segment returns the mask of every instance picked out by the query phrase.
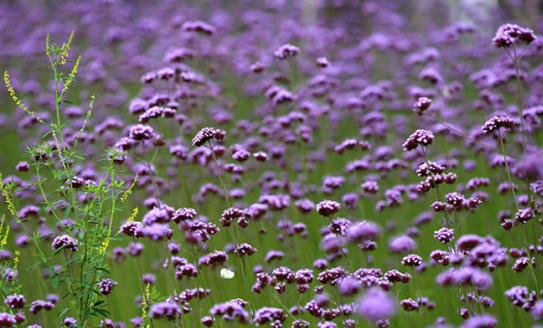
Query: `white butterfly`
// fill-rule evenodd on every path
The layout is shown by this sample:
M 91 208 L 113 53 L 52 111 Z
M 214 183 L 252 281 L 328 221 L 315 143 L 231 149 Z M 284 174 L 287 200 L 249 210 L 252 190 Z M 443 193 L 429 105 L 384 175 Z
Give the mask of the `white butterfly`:
M 236 274 L 232 271 L 226 268 L 222 268 L 220 272 L 221 277 L 225 279 L 232 279 L 235 275 Z

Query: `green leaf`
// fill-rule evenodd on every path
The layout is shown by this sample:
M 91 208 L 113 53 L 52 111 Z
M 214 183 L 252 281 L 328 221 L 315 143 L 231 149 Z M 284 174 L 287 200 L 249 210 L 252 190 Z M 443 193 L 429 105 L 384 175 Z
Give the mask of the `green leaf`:
M 56 255 L 64 249 L 67 245 L 66 243 L 65 245 L 63 245 L 54 251 L 54 255 Z
M 96 313 L 104 317 L 108 317 L 109 315 L 109 311 L 102 309 L 93 308 L 94 313 Z
M 60 317 L 63 317 L 69 310 L 69 308 L 67 307 L 63 309 L 59 314 Z
M 33 69 L 33 71 L 43 69 L 51 69 L 51 67 L 49 66 L 43 65 L 45 66 L 40 66 L 36 68 Z
M 69 213 L 71 209 L 71 205 L 67 205 L 64 213 L 64 218 L 68 218 Z
M 108 269 L 101 267 L 97 268 L 98 271 L 103 272 L 108 274 L 112 274 L 111 273 Z

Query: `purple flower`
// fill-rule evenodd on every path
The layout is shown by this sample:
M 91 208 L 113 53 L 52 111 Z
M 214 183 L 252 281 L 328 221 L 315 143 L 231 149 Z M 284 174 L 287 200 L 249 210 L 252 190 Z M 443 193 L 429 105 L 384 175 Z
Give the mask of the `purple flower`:
M 454 239 L 454 229 L 442 228 L 434 232 L 434 238 L 438 239 L 440 242 L 445 244 L 448 243 Z
M 75 318 L 69 317 L 63 321 L 63 325 L 67 327 L 75 327 L 77 324 L 77 320 Z
M 126 251 L 132 256 L 137 256 L 141 254 L 144 248 L 144 245 L 140 243 L 130 243 L 127 248 Z
M 429 161 L 431 162 L 426 162 L 420 165 L 416 172 L 419 177 L 425 177 L 429 176 L 443 173 L 445 169 L 445 167 L 434 162 Z
M 316 209 L 319 214 L 326 217 L 329 217 L 337 213 L 341 207 L 341 204 L 337 202 L 328 200 L 325 200 L 317 204 Z
M 213 318 L 210 316 L 206 316 L 201 319 L 201 323 L 206 327 L 211 327 L 213 324 Z
M 512 129 L 514 125 L 514 121 L 512 118 L 505 116 L 494 116 L 485 122 L 485 123 L 481 128 L 485 134 L 491 133 L 493 131 L 499 131 L 500 128 L 504 128 L 505 130 Z
M 274 52 L 275 57 L 281 60 L 287 59 L 289 57 L 293 57 L 297 55 L 300 51 L 301 50 L 297 47 L 290 44 L 283 44 L 279 49 Z
M 182 29 L 185 31 L 190 32 L 195 32 L 207 35 L 211 35 L 215 34 L 216 30 L 213 26 L 209 24 L 202 21 L 187 21 L 182 25 Z
M 35 301 L 31 303 L 29 310 L 31 313 L 36 314 L 43 309 L 49 311 L 55 307 L 55 304 L 51 302 L 38 299 L 38 300 Z
M 253 255 L 256 253 L 257 249 L 251 246 L 250 244 L 246 243 L 241 243 L 243 244 L 238 244 L 236 250 L 235 248 L 235 253 L 240 257 L 244 255 L 252 256 Z
M 470 267 L 463 267 L 457 270 L 447 271 L 440 274 L 436 277 L 436 281 L 438 284 L 447 286 L 452 285 L 472 285 L 482 290 L 487 289 L 492 286 L 493 280 L 491 275 L 479 269 Z
M 134 318 L 130 320 L 134 327 L 142 327 L 144 323 L 144 322 L 143 318 L 139 317 L 135 317 L 137 318 Z
M 169 228 L 167 224 L 153 223 L 155 224 L 147 225 L 149 226 L 144 226 L 142 230 L 141 231 L 142 235 L 147 237 L 155 241 L 161 240 L 165 238 L 169 239 L 171 238 L 173 234 L 173 230 Z
M 536 320 L 543 320 L 543 300 L 538 300 L 540 301 L 537 301 L 530 311 L 530 315 L 531 314 L 533 319 Z
M 400 305 L 401 305 L 404 311 L 409 312 L 414 311 L 419 309 L 419 306 L 417 302 L 412 299 L 408 298 L 410 299 L 405 299 L 401 301 L 400 300 Z
M 161 302 L 153 304 L 150 310 L 150 314 L 153 319 L 165 318 L 169 320 L 173 320 L 181 315 L 181 310 L 178 304 L 169 302 Z
M 363 221 L 358 223 L 350 225 L 348 229 L 346 234 L 346 238 L 351 242 L 355 242 L 359 243 L 363 241 L 369 240 L 373 240 L 379 237 L 380 233 L 380 229 L 378 225 L 372 222 L 367 221 Z
M 539 180 L 532 183 L 530 185 L 531 189 L 533 193 L 541 197 L 543 197 L 543 180 Z
M 397 237 L 396 237 L 389 243 L 388 247 L 390 252 L 395 253 L 407 253 L 413 251 L 417 246 L 415 242 L 411 237 L 405 235 L 401 235 Z
M 465 321 L 464 324 L 459 327 L 461 328 L 492 328 L 497 326 L 498 322 L 495 318 L 489 315 L 478 315 L 470 318 Z
M 7 296 L 4 302 L 6 304 L 11 308 L 14 309 L 20 309 L 25 307 L 26 301 L 23 295 L 17 294 L 13 294 L 8 296 Z
M 417 267 L 417 266 L 421 265 L 422 261 L 422 259 L 420 256 L 413 254 L 411 254 L 406 256 L 402 259 L 401 264 L 405 266 Z
M 237 320 L 241 323 L 245 324 L 249 323 L 249 316 L 248 312 L 244 308 L 246 303 L 237 302 L 236 300 L 231 300 L 231 301 L 224 303 L 214 305 L 210 310 L 211 314 L 217 316 L 221 316 L 226 321 L 231 322 Z
M 357 302 L 355 310 L 358 314 L 374 322 L 379 320 L 391 318 L 396 312 L 396 303 L 392 297 L 386 292 L 377 287 L 375 287 L 368 290 Z
M 211 253 L 204 257 L 204 263 L 207 265 L 223 265 L 228 259 L 228 257 L 226 253 L 222 251 L 216 251 L 212 253 Z
M 420 144 L 421 147 L 428 146 L 433 143 L 433 141 L 435 137 L 434 136 L 432 132 L 426 130 L 420 129 L 418 129 L 409 137 L 403 145 L 404 149 L 404 151 L 408 151 L 416 149 Z
M 192 140 L 192 144 L 197 147 L 202 146 L 207 142 L 213 139 L 218 140 L 216 141 L 221 140 L 225 138 L 226 132 L 223 130 L 217 129 L 210 127 L 205 127 L 200 130 Z
M 426 97 L 420 97 L 414 105 L 413 111 L 420 116 L 424 113 L 423 112 L 427 110 L 430 106 L 432 102 L 431 99 L 430 99 Z
M 60 235 L 62 236 L 57 236 L 54 240 L 52 244 L 52 249 L 57 250 L 61 248 L 73 251 L 78 251 L 77 241 L 68 235 Z
M 9 328 L 14 327 L 16 323 L 15 317 L 8 313 L 0 313 L 0 327 L 4 327 Z
M 154 274 L 148 273 L 149 274 L 144 274 L 142 277 L 143 282 L 146 284 L 154 284 L 156 280 L 156 276 Z
M 522 306 L 525 304 L 527 295 L 528 295 L 528 288 L 524 286 L 514 286 L 506 291 L 505 294 L 515 306 Z
M 339 252 L 343 246 L 343 242 L 341 238 L 332 233 L 330 233 L 323 237 L 321 241 L 321 248 L 326 252 L 330 254 Z
M 143 235 L 143 225 L 141 222 L 133 221 L 128 221 L 121 226 L 120 231 L 121 232 L 128 236 L 142 237 Z
M 190 264 L 185 264 L 183 265 L 177 266 L 176 269 L 175 275 L 177 280 L 181 280 L 185 277 L 190 278 L 194 278 L 198 276 L 198 270 L 194 265 Z
M 534 214 L 531 208 L 526 208 L 524 209 L 519 209 L 519 210 L 515 215 L 515 221 L 519 223 L 525 224 L 531 219 L 534 217 Z
M 294 321 L 292 325 L 293 328 L 305 328 L 310 327 L 310 323 L 304 320 L 300 319 L 299 319 L 295 321 Z
M 114 287 L 118 285 L 119 284 L 115 281 L 109 278 L 107 278 L 98 282 L 97 284 L 99 287 L 100 293 L 104 295 L 109 295 Z
M 498 48 L 502 48 L 503 47 L 507 48 L 511 46 L 517 40 L 529 44 L 537 38 L 532 30 L 528 28 L 523 28 L 515 24 L 505 24 L 500 26 L 496 33 L 496 35 L 491 42 Z
M 154 131 L 152 127 L 140 124 L 134 126 L 132 126 L 129 131 L 128 135 L 131 139 L 138 140 L 148 140 L 154 137 L 155 135 Z
M 340 294 L 345 295 L 351 295 L 356 294 L 359 290 L 361 286 L 361 284 L 358 280 L 351 277 L 346 277 L 348 278 L 343 279 L 338 283 L 338 287 Z
M 280 323 L 286 320 L 286 317 L 283 309 L 267 307 L 263 307 L 256 311 L 254 319 L 256 326 L 260 326 L 269 323 L 275 324 Z
M 311 201 L 308 199 L 302 199 L 295 202 L 295 205 L 300 212 L 305 213 L 310 213 L 315 208 L 315 204 Z

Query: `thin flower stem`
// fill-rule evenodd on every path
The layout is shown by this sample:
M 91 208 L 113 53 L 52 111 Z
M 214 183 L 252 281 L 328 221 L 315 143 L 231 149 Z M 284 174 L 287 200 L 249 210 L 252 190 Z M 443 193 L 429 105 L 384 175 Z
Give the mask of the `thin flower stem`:
M 230 199 L 229 198 L 228 191 L 224 182 L 222 178 L 222 176 L 219 169 L 218 162 L 216 156 L 214 152 L 213 145 L 210 140 L 209 142 L 208 140 L 210 150 L 211 150 L 214 161 L 216 172 L 217 175 L 223 191 L 226 201 L 228 207 L 231 207 Z
M 521 129 L 522 137 L 522 154 L 524 155 L 526 151 L 526 137 L 524 121 L 522 90 L 519 71 L 519 63 L 522 56 L 517 56 L 517 50 L 513 42 L 514 59 L 513 60 L 515 67 L 517 87 L 517 104 L 520 114 Z
M 504 158 L 504 160 L 506 171 L 510 185 L 510 186 L 514 199 L 517 212 L 518 212 L 519 208 L 514 186 L 510 173 L 509 166 L 508 168 L 507 158 L 503 141 L 502 135 L 499 131 L 498 136 L 501 146 Z

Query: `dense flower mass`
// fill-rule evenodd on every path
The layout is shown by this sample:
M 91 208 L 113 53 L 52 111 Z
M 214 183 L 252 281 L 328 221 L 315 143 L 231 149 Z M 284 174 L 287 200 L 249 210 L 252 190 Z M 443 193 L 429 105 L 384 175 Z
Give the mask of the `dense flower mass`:
M 541 1 L 439 1 L 356 0 L 176 1 L 69 0 L 63 1 L 0 1 L 0 61 L 6 70 L 0 107 L 0 277 L 3 300 L 0 304 L 0 327 L 327 327 L 538 327 L 543 325 L 543 91 L 543 41 L 538 37 L 543 31 Z

